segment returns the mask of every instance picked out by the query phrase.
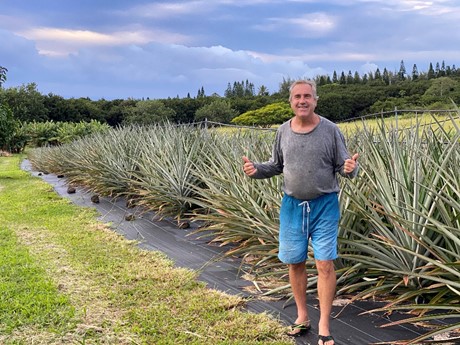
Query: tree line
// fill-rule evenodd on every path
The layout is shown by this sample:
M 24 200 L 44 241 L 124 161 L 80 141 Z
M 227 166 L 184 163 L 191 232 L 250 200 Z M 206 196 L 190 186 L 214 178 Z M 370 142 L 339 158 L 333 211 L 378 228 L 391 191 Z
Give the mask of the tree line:
M 205 120 L 227 123 L 238 123 L 238 118 L 244 117 L 257 111 L 258 116 L 264 117 L 264 108 L 268 106 L 270 122 L 278 123 L 286 117 L 285 111 L 278 117 L 272 113 L 280 105 L 281 109 L 285 109 L 289 94 L 289 86 L 293 80 L 289 78 L 281 80 L 277 91 L 271 92 L 263 85 L 257 88 L 250 80 L 236 81 L 228 84 L 223 96 L 217 94 L 207 95 L 203 86 L 193 98 L 189 93 L 185 98 L 149 99 L 138 99 L 92 100 L 88 98 L 67 98 L 51 93 L 44 95 L 39 92 L 35 83 L 9 88 L 2 88 L 7 76 L 8 68 L 0 66 L 0 103 L 11 111 L 14 118 L 22 122 L 87 122 L 95 120 L 113 127 L 125 124 L 138 123 L 149 124 L 167 120 L 174 123 L 188 123 Z M 350 71 L 338 73 L 334 71 L 332 75 L 320 75 L 315 78 L 320 98 L 317 109 L 318 113 L 334 121 L 340 121 L 373 113 L 391 110 L 395 108 L 434 109 L 452 108 L 452 102 L 460 103 L 460 69 L 445 64 L 445 62 L 430 63 L 427 71 L 421 73 L 414 63 L 411 72 L 407 72 L 402 60 L 398 71 L 390 71 L 385 68 L 362 74 Z M 257 124 L 257 116 L 252 118 L 253 124 Z

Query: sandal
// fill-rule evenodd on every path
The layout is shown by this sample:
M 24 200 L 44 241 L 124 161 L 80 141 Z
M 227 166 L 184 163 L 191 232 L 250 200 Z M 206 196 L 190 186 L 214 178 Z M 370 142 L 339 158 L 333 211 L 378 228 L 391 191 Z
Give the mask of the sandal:
M 326 342 L 334 341 L 334 345 L 335 343 L 334 339 L 330 334 L 329 336 L 325 336 L 319 335 L 318 338 L 318 345 L 326 345 Z M 322 341 L 322 344 L 319 343 L 319 341 Z
M 299 324 L 294 324 L 290 326 L 290 331 L 289 331 L 286 333 L 287 335 L 293 337 L 297 337 L 306 334 L 311 328 L 310 320 L 307 321 Z

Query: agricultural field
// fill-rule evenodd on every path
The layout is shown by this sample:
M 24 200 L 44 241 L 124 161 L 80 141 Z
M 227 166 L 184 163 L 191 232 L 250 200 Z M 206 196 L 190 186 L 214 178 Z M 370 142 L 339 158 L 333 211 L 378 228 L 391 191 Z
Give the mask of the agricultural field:
M 422 116 L 394 119 L 359 122 L 364 126 L 345 131 L 350 151 L 360 153 L 360 174 L 355 180 L 343 179 L 340 197 L 342 215 L 339 238 L 340 259 L 336 262 L 339 294 L 353 294 L 356 299 L 381 298 L 390 301 L 385 310 L 407 310 L 415 315 L 410 321 L 429 323 L 433 318 L 430 312 L 437 311 L 436 320 L 449 319 L 449 327 L 433 323 L 433 331 L 416 340 L 459 329 L 460 277 L 460 134 L 457 114 L 441 120 L 429 120 Z M 31 150 L 27 156 L 37 170 L 66 175 L 71 184 L 82 185 L 100 195 L 116 198 L 122 197 L 163 217 L 175 218 L 178 222 L 194 220 L 206 224 L 200 229 L 218 243 L 233 243 L 231 254 L 241 256 L 251 268 L 252 277 L 263 295 L 289 296 L 289 286 L 286 280 L 286 268 L 277 261 L 278 212 L 281 195 L 282 176 L 266 180 L 249 179 L 242 172 L 242 155 L 256 161 L 268 160 L 270 154 L 274 131 L 243 130 L 224 131 L 187 126 L 157 125 L 147 127 L 131 126 L 94 134 L 68 144 Z M 308 267 L 312 274 L 308 288 L 311 293 L 316 290 L 315 267 Z
M 349 135 L 358 130 L 366 129 L 367 130 L 378 130 L 382 125 L 388 129 L 401 130 L 418 127 L 420 133 L 424 128 L 429 127 L 435 129 L 440 128 L 444 131 L 448 132 L 460 127 L 460 116 L 458 115 L 458 111 L 452 110 L 454 111 L 420 111 L 408 110 L 406 111 L 397 111 L 387 112 L 380 115 L 376 114 L 365 117 L 350 120 L 339 123 L 339 126 L 344 133 Z

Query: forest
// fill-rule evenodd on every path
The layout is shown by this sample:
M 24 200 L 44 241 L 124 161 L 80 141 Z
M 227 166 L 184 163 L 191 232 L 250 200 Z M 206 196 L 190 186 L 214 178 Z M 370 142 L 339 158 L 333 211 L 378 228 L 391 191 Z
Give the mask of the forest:
M 73 98 L 67 99 L 57 94 L 41 94 L 36 83 L 7 88 L 2 87 L 7 78 L 7 67 L 0 66 L 0 104 L 10 110 L 14 118 L 22 122 L 88 122 L 93 120 L 115 127 L 120 125 L 136 123 L 148 124 L 166 121 L 174 123 L 189 123 L 205 120 L 225 123 L 248 124 L 245 115 L 270 105 L 269 111 L 273 112 L 274 103 L 278 105 L 278 109 L 287 109 L 290 79 L 283 79 L 279 84 L 279 89 L 270 93 L 266 86 L 262 85 L 256 88 L 249 80 L 229 82 L 223 95 L 214 94 L 207 95 L 203 86 L 194 96 L 159 99 L 152 98 L 136 99 L 93 100 L 89 98 Z M 316 76 L 319 98 L 317 112 L 323 116 L 337 122 L 365 115 L 398 109 L 450 109 L 460 102 L 460 69 L 442 62 L 430 63 L 425 72 L 420 72 L 415 64 L 409 73 L 401 60 L 399 71 L 377 70 L 362 75 L 355 71 L 334 72 L 332 76 L 324 75 Z M 250 121 L 252 125 L 258 125 L 259 120 L 266 126 L 267 119 L 263 119 L 265 113 L 262 109 L 262 119 L 252 116 Z M 279 123 L 286 117 L 270 115 L 269 125 Z

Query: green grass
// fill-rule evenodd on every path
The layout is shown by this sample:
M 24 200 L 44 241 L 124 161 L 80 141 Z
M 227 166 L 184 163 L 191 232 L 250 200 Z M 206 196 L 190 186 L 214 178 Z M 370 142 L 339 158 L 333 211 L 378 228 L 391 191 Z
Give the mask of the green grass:
M 0 343 L 7 344 L 291 344 L 290 340 L 283 336 L 283 328 L 277 320 L 266 314 L 250 314 L 240 309 L 244 302 L 240 297 L 227 295 L 210 289 L 196 279 L 197 272 L 174 267 L 173 263 L 161 253 L 140 250 L 135 243 L 117 235 L 105 225 L 96 221 L 94 210 L 78 207 L 57 196 L 50 186 L 18 169 L 22 156 L 0 157 Z
M 0 334 L 9 334 L 22 327 L 34 326 L 41 330 L 46 329 L 54 331 L 59 331 L 73 325 L 74 317 L 74 309 L 66 295 L 59 294 L 57 287 L 47 275 L 45 269 L 30 254 L 26 245 L 21 244 L 14 230 L 16 225 L 20 225 L 25 205 L 17 202 L 16 197 L 18 190 L 24 188 L 20 182 L 26 176 L 9 163 L 16 160 L 1 158 L 0 163 L 0 258 L 1 262 L 0 269 Z M 18 218 L 18 223 L 11 218 Z
M 0 270 L 0 333 L 11 333 L 14 329 L 26 325 L 39 325 L 43 327 L 54 329 L 60 329 L 73 320 L 74 310 L 66 296 L 59 294 L 55 285 L 46 275 L 44 270 L 36 263 L 29 253 L 26 247 L 19 243 L 13 231 L 2 226 L 0 230 L 0 255 L 2 263 Z

